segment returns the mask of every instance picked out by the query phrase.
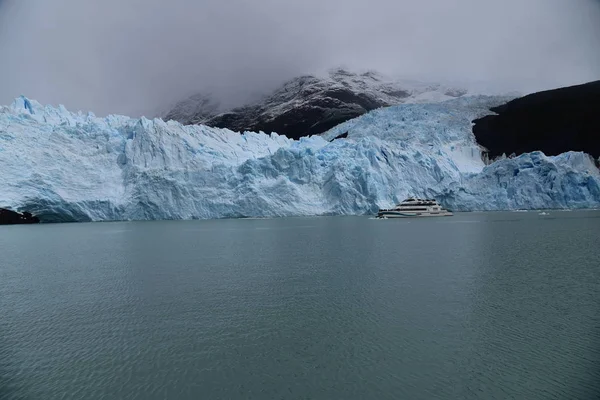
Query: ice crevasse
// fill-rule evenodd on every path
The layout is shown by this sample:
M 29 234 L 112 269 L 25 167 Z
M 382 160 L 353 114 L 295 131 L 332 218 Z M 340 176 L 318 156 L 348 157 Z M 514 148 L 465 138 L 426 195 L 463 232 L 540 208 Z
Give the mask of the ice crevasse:
M 99 118 L 90 113 L 71 113 L 62 106 L 54 108 L 23 97 L 0 109 L 0 207 L 32 212 L 44 221 L 86 221 L 323 215 L 374 214 L 379 207 L 388 207 L 411 195 L 436 198 L 445 206 L 457 211 L 572 208 L 600 208 L 600 173 L 592 158 L 582 152 L 570 152 L 551 157 L 535 152 L 485 165 L 471 129 L 471 120 L 490 112 L 488 108 L 506 101 L 502 97 L 474 96 L 430 104 L 409 104 L 379 109 L 339 125 L 322 135 L 292 140 L 280 135 L 248 132 L 242 133 L 203 126 L 185 126 L 173 121 L 138 119 L 115 115 Z

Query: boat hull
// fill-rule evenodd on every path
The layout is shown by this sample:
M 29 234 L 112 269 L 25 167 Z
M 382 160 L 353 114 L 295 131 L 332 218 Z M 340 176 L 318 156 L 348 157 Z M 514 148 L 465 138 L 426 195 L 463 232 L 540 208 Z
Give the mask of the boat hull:
M 453 216 L 453 213 L 448 211 L 432 212 L 422 211 L 424 212 L 413 212 L 391 211 L 382 211 L 378 213 L 377 218 L 411 218 L 430 217 L 434 217 Z

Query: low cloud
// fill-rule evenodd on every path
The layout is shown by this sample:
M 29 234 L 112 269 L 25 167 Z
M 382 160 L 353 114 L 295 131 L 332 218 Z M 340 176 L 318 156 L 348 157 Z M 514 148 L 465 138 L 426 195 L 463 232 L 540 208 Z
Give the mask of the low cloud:
M 21 93 L 45 103 L 64 104 L 71 109 L 91 110 L 100 115 L 111 113 L 150 115 L 197 91 L 211 91 L 228 104 L 237 105 L 295 75 L 321 71 L 339 65 L 360 69 L 370 69 L 427 81 L 485 82 L 500 90 L 519 90 L 525 92 L 600 79 L 600 3 L 592 0 L 507 0 L 503 2 L 482 0 L 431 0 L 418 2 L 406 0 L 374 0 L 370 2 L 351 0 L 309 0 L 294 2 L 275 0 L 173 0 L 168 2 L 155 0 L 104 0 L 100 2 L 77 0 L 0 0 L 0 94 L 0 102 L 6 104 Z

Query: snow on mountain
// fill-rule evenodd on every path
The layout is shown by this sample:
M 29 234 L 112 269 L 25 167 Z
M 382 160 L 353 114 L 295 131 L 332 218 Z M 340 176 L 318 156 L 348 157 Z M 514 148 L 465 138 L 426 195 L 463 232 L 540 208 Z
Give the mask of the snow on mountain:
M 216 101 L 214 97 L 209 94 L 203 94 L 199 93 L 191 96 L 184 100 L 177 102 L 169 111 L 164 114 L 164 121 L 173 120 L 183 122 L 184 120 L 188 124 L 193 124 L 200 123 L 224 111 L 220 102 Z
M 32 212 L 44 221 L 82 221 L 148 219 L 178 219 L 375 213 L 378 207 L 389 206 L 410 195 L 433 197 L 455 210 L 489 210 L 539 208 L 600 207 L 600 172 L 584 153 L 567 153 L 554 157 L 531 153 L 485 166 L 471 130 L 471 119 L 487 114 L 489 107 L 504 102 L 504 97 L 464 97 L 437 104 L 408 104 L 377 110 L 338 126 L 321 136 L 304 137 L 297 141 L 275 134 L 249 133 L 239 134 L 229 130 L 153 120 L 113 116 L 98 118 L 92 114 L 70 113 L 63 107 L 54 108 L 20 97 L 10 107 L 0 107 L 0 207 Z M 332 140 L 345 132 L 348 138 Z
M 184 124 L 199 124 L 230 129 L 236 131 L 250 131 L 277 132 L 293 139 L 308 135 L 319 134 L 340 123 L 363 114 L 376 108 L 405 103 L 422 103 L 437 102 L 463 96 L 468 92 L 464 89 L 436 84 L 429 84 L 413 81 L 392 79 L 375 72 L 355 73 L 342 69 L 334 69 L 325 76 L 306 75 L 290 80 L 259 102 L 218 114 L 215 108 L 208 107 L 207 97 L 200 95 L 192 97 L 179 103 L 165 116 L 165 120 L 173 119 Z

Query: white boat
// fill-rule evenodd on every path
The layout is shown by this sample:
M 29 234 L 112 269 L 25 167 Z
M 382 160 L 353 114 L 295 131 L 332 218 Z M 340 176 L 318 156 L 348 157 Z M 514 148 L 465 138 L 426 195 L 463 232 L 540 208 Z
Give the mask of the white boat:
M 379 218 L 396 218 L 419 217 L 450 216 L 454 215 L 451 211 L 444 209 L 435 199 L 429 199 L 409 198 L 390 209 L 380 209 L 377 216 Z

